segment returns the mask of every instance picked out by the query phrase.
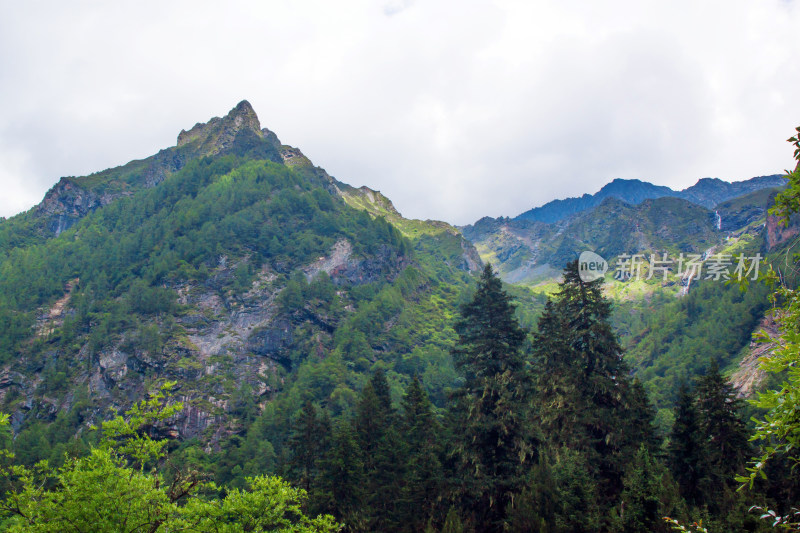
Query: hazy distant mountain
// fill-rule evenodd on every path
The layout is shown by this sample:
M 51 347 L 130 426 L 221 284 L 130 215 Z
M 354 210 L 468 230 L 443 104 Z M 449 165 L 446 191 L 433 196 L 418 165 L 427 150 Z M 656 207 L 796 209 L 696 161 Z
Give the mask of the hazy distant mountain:
M 782 176 L 773 175 L 733 183 L 707 178 L 680 192 L 637 180 L 614 180 L 595 194 L 551 202 L 514 218 L 482 218 L 474 224 L 462 228 L 464 235 L 474 243 L 484 261 L 491 261 L 499 270 L 504 280 L 512 283 L 544 280 L 558 274 L 563 265 L 584 250 L 593 250 L 609 258 L 622 253 L 639 253 L 650 250 L 661 250 L 675 252 L 702 252 L 724 238 L 728 232 L 740 230 L 756 222 L 764 222 L 767 208 L 776 189 L 787 182 Z
M 616 179 L 606 185 L 593 195 L 585 194 L 580 197 L 554 200 L 540 207 L 536 207 L 517 216 L 514 220 L 532 220 L 553 223 L 575 214 L 597 206 L 606 198 L 613 197 L 630 204 L 639 204 L 645 200 L 663 197 L 676 197 L 685 199 L 708 208 L 712 208 L 719 203 L 760 189 L 783 186 L 787 179 L 781 175 L 769 175 L 731 183 L 715 178 L 702 178 L 696 184 L 681 191 L 676 191 L 668 187 L 656 185 L 636 179 Z
M 605 198 L 612 197 L 620 199 L 631 204 L 638 204 L 646 199 L 657 198 L 665 196 L 676 196 L 676 192 L 668 187 L 655 185 L 635 179 L 615 179 L 593 195 L 585 194 L 580 197 L 554 200 L 540 207 L 534 208 L 521 214 L 513 219 L 518 220 L 533 220 L 550 223 L 556 222 L 576 213 L 598 206 Z
M 721 234 L 716 228 L 715 212 L 681 198 L 665 197 L 644 200 L 638 205 L 625 202 L 615 197 L 607 197 L 599 205 L 554 224 L 528 220 L 483 218 L 474 225 L 463 228 L 464 235 L 474 243 L 482 258 L 493 263 L 507 282 L 528 282 L 544 279 L 558 273 L 565 263 L 576 258 L 584 250 L 593 250 L 605 257 L 610 258 L 625 253 L 631 254 L 651 250 L 700 253 L 718 241 Z

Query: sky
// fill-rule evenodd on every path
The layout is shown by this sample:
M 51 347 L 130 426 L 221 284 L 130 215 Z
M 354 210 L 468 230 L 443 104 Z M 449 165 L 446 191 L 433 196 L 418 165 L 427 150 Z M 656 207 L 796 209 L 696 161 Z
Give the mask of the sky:
M 208 2 L 198 1 L 0 1 L 0 216 L 10 216 L 35 206 L 60 177 L 84 175 L 139 159 L 175 144 L 179 131 L 226 113 L 244 98 L 250 101 L 265 126 L 341 181 L 382 191 L 404 216 L 468 224 L 484 216 L 513 216 L 551 200 L 595 192 L 614 178 L 637 178 L 681 190 L 703 177 L 740 180 L 793 168 L 791 146 L 785 141 L 800 123 L 800 9 L 794 0 L 672 1 L 591 1 L 285 0 Z

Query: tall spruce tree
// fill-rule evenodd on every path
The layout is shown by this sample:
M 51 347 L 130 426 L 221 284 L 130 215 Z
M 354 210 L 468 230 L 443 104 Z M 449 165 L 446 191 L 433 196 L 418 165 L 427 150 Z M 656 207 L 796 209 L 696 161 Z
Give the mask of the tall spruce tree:
M 472 300 L 461 307 L 461 317 L 455 327 L 458 337 L 453 353 L 454 363 L 464 378 L 464 383 L 454 394 L 455 450 L 460 466 L 460 492 L 465 499 L 466 509 L 478 531 L 499 531 L 514 493 L 520 490 L 525 468 L 535 453 L 536 443 L 531 434 L 527 402 L 524 394 L 527 388 L 525 366 L 521 348 L 526 336 L 514 316 L 515 308 L 491 266 L 487 264 L 483 272 Z
M 699 378 L 696 389 L 696 406 L 703 457 L 701 491 L 712 512 L 725 510 L 726 500 L 733 500 L 732 490 L 737 486 L 733 475 L 743 472 L 745 463 L 751 451 L 748 440 L 749 435 L 742 416 L 743 402 L 737 398 L 733 386 L 721 375 L 717 363 L 713 361 L 705 376 Z
M 541 424 L 550 446 L 555 449 L 563 446 L 580 451 L 585 454 L 592 469 L 592 474 L 607 505 L 611 504 L 621 492 L 623 472 L 642 442 L 654 443 L 652 422 L 654 414 L 642 387 L 632 382 L 629 368 L 622 357 L 622 349 L 610 324 L 611 304 L 602 294 L 602 279 L 589 282 L 580 279 L 577 260 L 566 265 L 558 291 L 540 318 L 532 350 Z
M 365 498 L 363 504 L 369 531 L 396 531 L 399 526 L 397 522 L 397 505 L 401 488 L 398 482 L 402 479 L 403 457 L 405 448 L 397 430 L 397 416 L 392 406 L 389 386 L 384 371 L 377 370 L 362 391 L 356 412 L 355 427 L 360 448 L 363 453 Z
M 436 512 L 444 484 L 444 473 L 441 458 L 443 452 L 440 439 L 441 427 L 433 411 L 433 406 L 416 375 L 407 388 L 402 403 L 403 410 L 401 424 L 401 430 L 406 448 L 405 461 L 405 469 L 399 503 L 399 521 L 402 525 L 401 530 L 409 532 L 423 531 Z
M 681 384 L 677 403 L 674 409 L 674 422 L 669 437 L 668 449 L 670 470 L 680 489 L 681 494 L 688 504 L 694 506 L 698 504 L 700 499 L 699 486 L 702 474 L 703 446 L 700 440 L 700 431 L 694 397 L 685 382 Z
M 320 466 L 318 498 L 318 506 L 336 517 L 346 525 L 346 532 L 368 531 L 364 507 L 365 494 L 363 454 L 351 424 L 346 421 L 341 420 L 333 427 L 330 446 Z
M 312 493 L 312 483 L 318 474 L 318 464 L 327 445 L 329 437 L 329 428 L 324 420 L 319 418 L 316 409 L 311 401 L 307 399 L 294 425 L 294 427 L 289 439 L 289 446 L 293 455 L 289 465 L 291 479 L 310 494 Z
M 663 516 L 674 516 L 682 510 L 683 505 L 678 488 L 664 465 L 651 456 L 647 446 L 643 444 L 637 452 L 624 477 L 624 488 L 612 522 L 611 531 L 623 533 L 667 533 L 673 529 L 664 521 Z

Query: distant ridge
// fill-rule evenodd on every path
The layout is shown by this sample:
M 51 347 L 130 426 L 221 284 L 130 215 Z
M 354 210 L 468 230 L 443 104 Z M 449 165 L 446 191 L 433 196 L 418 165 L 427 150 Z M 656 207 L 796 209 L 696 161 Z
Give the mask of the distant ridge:
M 580 197 L 555 200 L 522 213 L 511 220 L 524 220 L 554 223 L 576 214 L 598 206 L 607 198 L 612 197 L 636 206 L 646 200 L 664 197 L 674 197 L 681 198 L 710 209 L 720 203 L 745 194 L 766 188 L 784 186 L 788 180 L 783 176 L 777 174 L 757 177 L 737 182 L 727 182 L 717 178 L 702 178 L 694 185 L 678 192 L 666 186 L 659 186 L 636 179 L 615 179 L 601 188 L 598 192 L 592 195 L 586 194 Z

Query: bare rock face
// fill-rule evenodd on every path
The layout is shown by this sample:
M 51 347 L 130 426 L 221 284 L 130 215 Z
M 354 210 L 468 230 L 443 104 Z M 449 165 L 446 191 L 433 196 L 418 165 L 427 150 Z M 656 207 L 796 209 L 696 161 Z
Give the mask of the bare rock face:
M 749 347 L 749 353 L 739 362 L 739 368 L 730 376 L 730 383 L 737 392 L 737 396 L 741 398 L 749 398 L 755 393 L 765 378 L 765 374 L 760 368 L 759 359 L 763 357 L 769 357 L 776 348 L 775 343 L 752 341 Z M 780 331 L 773 315 L 769 314 L 760 321 L 756 333 L 764 332 L 774 339 Z
M 800 234 L 800 217 L 793 215 L 789 218 L 788 223 L 785 224 L 777 217 L 771 214 L 766 217 L 767 243 L 767 249 L 769 251 Z
M 464 262 L 458 267 L 469 272 L 478 272 L 483 268 L 483 263 L 477 250 L 472 243 L 462 236 L 461 239 L 461 247 L 463 251 L 462 256 Z
M 54 187 L 49 190 L 41 204 L 37 205 L 36 212 L 47 220 L 47 230 L 57 235 L 68 229 L 78 221 L 98 208 L 108 204 L 118 196 L 102 195 L 78 185 L 73 178 L 62 178 Z

